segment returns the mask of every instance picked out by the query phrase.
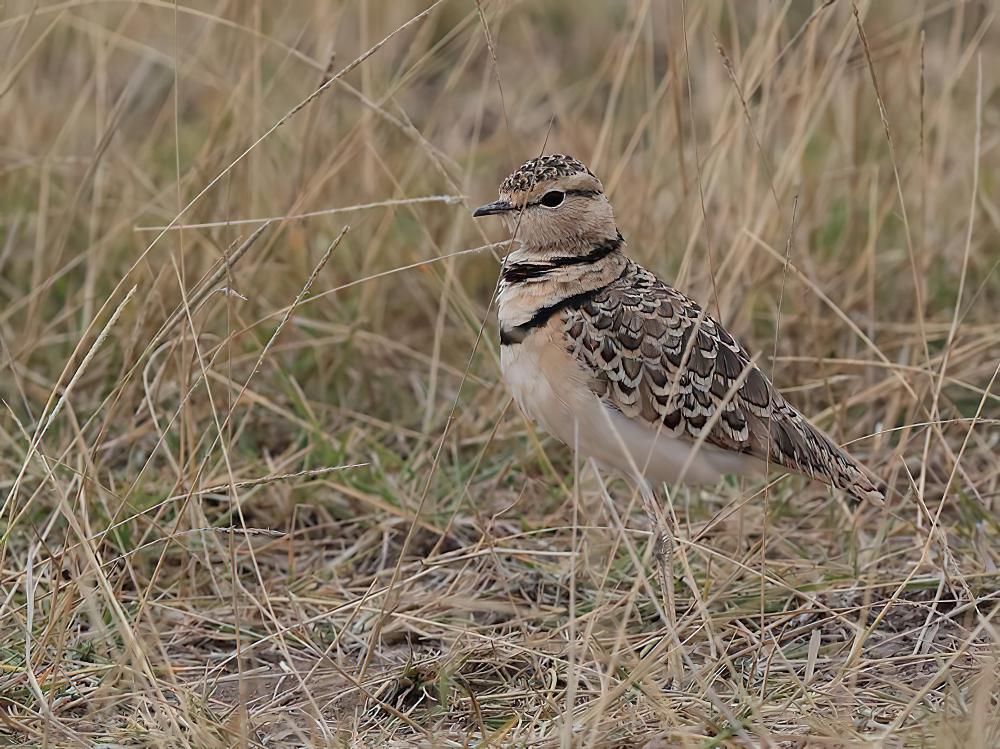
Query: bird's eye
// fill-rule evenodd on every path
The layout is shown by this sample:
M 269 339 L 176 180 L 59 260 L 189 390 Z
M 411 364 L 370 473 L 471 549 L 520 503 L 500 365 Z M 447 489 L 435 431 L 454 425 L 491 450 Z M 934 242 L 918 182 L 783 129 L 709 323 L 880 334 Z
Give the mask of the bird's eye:
M 564 192 L 555 190 L 545 193 L 541 200 L 541 204 L 546 207 L 553 208 L 558 206 L 564 201 Z

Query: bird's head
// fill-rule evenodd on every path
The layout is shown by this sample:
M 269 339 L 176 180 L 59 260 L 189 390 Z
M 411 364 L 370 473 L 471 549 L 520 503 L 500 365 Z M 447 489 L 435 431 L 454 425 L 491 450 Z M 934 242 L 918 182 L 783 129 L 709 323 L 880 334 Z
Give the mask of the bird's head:
M 576 249 L 583 251 L 618 236 L 612 208 L 597 177 L 581 162 L 569 156 L 554 153 L 526 162 L 506 178 L 500 187 L 498 200 L 478 208 L 473 213 L 474 217 L 500 215 L 507 227 L 527 250 L 560 247 L 568 251 Z

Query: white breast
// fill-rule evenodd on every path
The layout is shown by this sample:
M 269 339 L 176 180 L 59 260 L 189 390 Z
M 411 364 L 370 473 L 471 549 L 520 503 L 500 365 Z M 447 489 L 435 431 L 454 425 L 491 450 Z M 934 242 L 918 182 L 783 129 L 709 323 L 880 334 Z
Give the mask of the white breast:
M 704 445 L 693 455 L 693 443 L 663 431 L 658 432 L 647 423 L 627 418 L 597 397 L 589 387 L 589 375 L 562 344 L 562 332 L 554 321 L 533 331 L 519 344 L 501 347 L 501 367 L 506 381 L 517 403 L 527 416 L 584 457 L 594 458 L 604 466 L 656 482 L 676 483 L 683 476 L 684 483 L 695 484 L 716 483 L 724 474 L 753 472 L 757 469 L 756 463 L 739 454 L 726 452 L 710 445 Z
M 587 387 L 584 372 L 570 357 L 555 346 L 546 329 L 531 334 L 520 344 L 503 346 L 501 350 L 501 368 L 509 388 L 520 408 L 543 428 L 567 444 L 573 445 L 575 424 L 581 413 L 598 404 Z

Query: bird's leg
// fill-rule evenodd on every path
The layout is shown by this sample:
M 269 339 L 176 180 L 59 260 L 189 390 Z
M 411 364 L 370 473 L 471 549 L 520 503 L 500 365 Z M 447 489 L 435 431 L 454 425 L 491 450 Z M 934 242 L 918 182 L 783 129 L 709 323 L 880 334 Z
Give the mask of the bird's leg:
M 659 504 L 651 487 L 647 481 L 643 479 L 638 482 L 645 511 L 649 519 L 652 529 L 651 551 L 659 573 L 661 591 L 669 636 L 673 641 L 674 646 L 667 655 L 675 685 L 683 683 L 684 673 L 682 658 L 682 648 L 679 638 L 676 616 L 673 568 L 673 542 Z
M 672 572 L 673 544 L 660 508 L 651 486 L 645 479 L 640 479 L 638 483 L 644 509 L 650 522 L 652 534 L 651 547 L 651 552 L 659 574 L 665 609 L 671 626 L 675 626 L 674 591 L 674 581 Z

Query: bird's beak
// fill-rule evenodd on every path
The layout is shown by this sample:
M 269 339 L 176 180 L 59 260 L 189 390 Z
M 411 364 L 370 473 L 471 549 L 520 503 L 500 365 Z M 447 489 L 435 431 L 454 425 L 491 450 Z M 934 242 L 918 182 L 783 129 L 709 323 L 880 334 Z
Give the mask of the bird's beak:
M 473 217 L 480 217 L 490 215 L 501 214 L 515 209 L 508 201 L 501 199 L 494 202 L 479 207 L 472 213 Z

